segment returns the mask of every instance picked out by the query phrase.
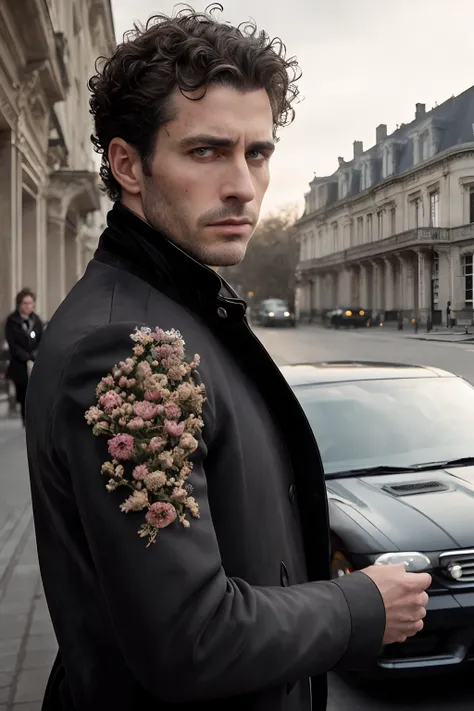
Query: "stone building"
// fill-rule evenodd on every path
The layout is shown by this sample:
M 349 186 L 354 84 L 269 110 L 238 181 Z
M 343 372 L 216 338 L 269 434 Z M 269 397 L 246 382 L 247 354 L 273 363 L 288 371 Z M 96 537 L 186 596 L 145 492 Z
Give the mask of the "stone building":
M 115 40 L 110 0 L 3 0 L 0 7 L 0 321 L 12 309 L 15 295 L 22 287 L 28 286 L 38 294 L 38 311 L 45 319 L 49 317 L 81 274 L 93 248 L 94 238 L 90 231 L 103 219 L 96 216 L 106 208 L 98 187 L 97 162 L 90 140 L 92 126 L 89 111 L 87 81 L 94 71 L 95 58 L 113 52 Z
M 353 157 L 347 161 L 340 156 L 338 169 L 331 176 L 314 178 L 305 197 L 306 209 L 297 224 L 301 246 L 300 264 L 298 268 L 298 300 L 301 317 L 317 317 L 326 310 L 339 307 L 364 309 L 379 314 L 386 320 L 396 320 L 400 313 L 407 319 L 416 318 L 423 322 L 430 318 L 435 323 L 446 323 L 448 301 L 452 316 L 461 324 L 471 324 L 473 319 L 474 187 L 474 86 L 427 112 L 424 104 L 417 104 L 414 121 L 400 126 L 389 136 L 386 125 L 377 126 L 375 144 L 366 151 L 360 141 L 354 141 Z

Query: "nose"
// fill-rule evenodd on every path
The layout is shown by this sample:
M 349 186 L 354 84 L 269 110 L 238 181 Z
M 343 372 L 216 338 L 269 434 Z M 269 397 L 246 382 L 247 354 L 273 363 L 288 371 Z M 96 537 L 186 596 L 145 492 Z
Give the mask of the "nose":
M 243 159 L 231 163 L 225 177 L 221 192 L 221 197 L 222 201 L 237 200 L 242 203 L 249 203 L 255 199 L 256 193 L 252 178 L 247 161 Z

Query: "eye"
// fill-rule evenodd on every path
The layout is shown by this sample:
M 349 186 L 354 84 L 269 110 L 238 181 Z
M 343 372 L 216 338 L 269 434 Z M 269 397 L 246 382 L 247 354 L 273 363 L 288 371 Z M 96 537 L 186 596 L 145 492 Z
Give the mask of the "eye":
M 210 147 L 200 147 L 193 150 L 192 154 L 199 158 L 206 158 L 211 157 L 214 155 L 215 149 Z
M 252 150 L 247 153 L 247 157 L 249 160 L 256 161 L 263 161 L 268 159 L 268 156 L 260 150 Z

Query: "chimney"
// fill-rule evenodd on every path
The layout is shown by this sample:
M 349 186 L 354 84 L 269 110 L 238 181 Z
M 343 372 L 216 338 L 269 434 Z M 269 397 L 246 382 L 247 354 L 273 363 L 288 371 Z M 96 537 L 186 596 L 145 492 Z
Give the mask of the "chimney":
M 383 141 L 387 138 L 387 125 L 383 124 L 380 124 L 376 129 L 376 142 L 377 144 Z
M 417 102 L 416 107 L 415 120 L 419 120 L 425 116 L 426 112 L 426 104 L 418 103 Z
M 363 154 L 363 142 L 361 141 L 354 141 L 353 146 L 353 153 L 354 159 L 358 158 L 359 157 Z
M 345 162 L 343 157 L 338 157 L 338 161 L 339 167 L 342 167 L 343 166 Z

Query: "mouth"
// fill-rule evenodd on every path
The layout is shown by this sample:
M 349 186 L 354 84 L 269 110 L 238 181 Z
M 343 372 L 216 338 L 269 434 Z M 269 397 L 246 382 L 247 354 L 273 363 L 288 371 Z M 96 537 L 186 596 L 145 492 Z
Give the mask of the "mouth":
M 247 218 L 241 218 L 243 219 L 235 218 L 228 218 L 230 219 L 223 220 L 209 225 L 213 227 L 230 226 L 238 226 L 238 227 L 242 226 L 253 225 L 252 221 Z

